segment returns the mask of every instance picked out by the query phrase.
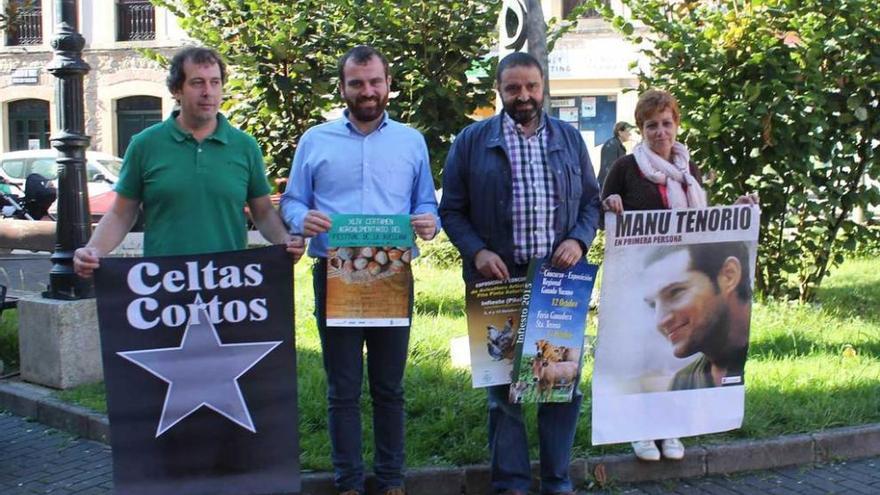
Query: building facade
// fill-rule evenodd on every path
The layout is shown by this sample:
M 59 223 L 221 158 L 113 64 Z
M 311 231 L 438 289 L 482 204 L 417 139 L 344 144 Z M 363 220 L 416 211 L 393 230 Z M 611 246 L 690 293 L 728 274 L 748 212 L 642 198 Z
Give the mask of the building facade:
M 576 26 L 558 41 L 548 58 L 551 100 L 551 114 L 568 122 L 579 129 L 590 151 L 594 165 L 598 169 L 601 145 L 613 136 L 613 125 L 620 120 L 634 124 L 634 111 L 638 96 L 636 91 L 638 80 L 633 64 L 645 65 L 636 47 L 626 40 L 595 12 L 589 12 L 578 21 Z M 542 4 L 546 18 L 555 17 L 562 20 L 583 0 L 543 0 Z M 604 0 L 618 14 L 626 15 L 626 9 L 619 0 Z
M 78 0 L 77 5 L 77 29 L 85 39 L 83 58 L 92 68 L 84 80 L 85 133 L 92 138 L 89 149 L 122 156 L 132 136 L 147 126 L 159 121 L 173 109 L 174 101 L 165 86 L 166 70 L 139 53 L 138 49 L 152 49 L 166 56 L 188 41 L 173 15 L 164 9 L 156 8 L 147 0 Z M 6 0 L 2 2 L 4 9 L 11 3 L 21 5 L 15 24 L 0 34 L 0 152 L 50 147 L 49 136 L 57 130 L 55 78 L 44 69 L 53 56 L 51 45 L 54 29 L 55 2 L 51 0 L 36 0 L 29 5 L 21 0 Z
M 624 39 L 606 22 L 594 13 L 587 13 L 574 28 L 559 40 L 550 54 L 548 62 L 551 94 L 551 108 L 554 115 L 577 126 L 590 147 L 600 145 L 613 136 L 613 127 L 616 121 L 634 121 L 633 114 L 637 97 L 636 91 L 624 92 L 638 87 L 638 80 L 630 64 L 639 60 L 637 48 Z M 575 0 L 552 0 L 547 3 L 548 17 L 564 18 L 580 1 Z M 614 0 L 605 2 L 619 11 L 624 8 L 619 2 Z

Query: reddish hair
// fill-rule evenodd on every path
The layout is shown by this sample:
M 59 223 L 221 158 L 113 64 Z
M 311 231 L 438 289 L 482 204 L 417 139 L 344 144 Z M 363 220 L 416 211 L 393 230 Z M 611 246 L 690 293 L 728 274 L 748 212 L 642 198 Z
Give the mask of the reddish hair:
M 640 95 L 635 110 L 635 119 L 637 127 L 642 130 L 645 121 L 653 116 L 666 110 L 671 110 L 674 119 L 677 125 L 680 123 L 680 112 L 678 103 L 675 97 L 667 91 L 658 89 L 649 89 Z

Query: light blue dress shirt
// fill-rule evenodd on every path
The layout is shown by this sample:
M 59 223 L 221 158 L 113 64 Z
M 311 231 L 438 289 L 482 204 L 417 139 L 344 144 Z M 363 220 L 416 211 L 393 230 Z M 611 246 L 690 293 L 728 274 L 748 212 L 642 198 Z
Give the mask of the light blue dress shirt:
M 293 161 L 287 187 L 281 199 L 281 213 L 293 233 L 302 233 L 305 215 L 311 208 L 327 214 L 400 214 L 407 215 L 429 213 L 434 214 L 437 233 L 441 228 L 427 148 L 423 136 L 413 128 L 389 119 L 386 113 L 377 129 L 365 136 L 349 121 L 347 110 L 344 117 L 310 128 L 300 139 Z M 309 242 L 308 254 L 314 257 L 326 257 L 327 234 L 320 234 Z

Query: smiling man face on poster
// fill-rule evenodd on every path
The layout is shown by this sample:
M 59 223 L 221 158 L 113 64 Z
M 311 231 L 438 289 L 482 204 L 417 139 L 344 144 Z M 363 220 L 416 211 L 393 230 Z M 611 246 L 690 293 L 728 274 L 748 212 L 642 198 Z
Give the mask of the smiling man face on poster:
M 648 256 L 644 271 L 647 289 L 644 300 L 653 312 L 656 329 L 671 343 L 673 355 L 680 359 L 703 353 L 699 359 L 677 372 L 670 386 L 671 390 L 693 389 L 744 383 L 742 374 L 747 352 L 751 303 L 751 285 L 748 275 L 749 270 L 748 247 L 744 242 L 728 242 L 665 247 L 656 250 Z

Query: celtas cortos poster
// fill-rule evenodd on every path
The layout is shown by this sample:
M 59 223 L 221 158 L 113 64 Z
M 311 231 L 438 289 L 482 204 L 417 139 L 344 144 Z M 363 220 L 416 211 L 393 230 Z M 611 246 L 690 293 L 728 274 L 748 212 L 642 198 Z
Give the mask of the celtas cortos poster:
M 297 421 L 297 385 L 293 321 L 292 262 L 282 245 L 258 249 L 201 255 L 142 258 L 104 258 L 95 276 L 95 282 L 113 455 L 115 491 L 126 495 L 181 494 L 291 494 L 300 492 Z

